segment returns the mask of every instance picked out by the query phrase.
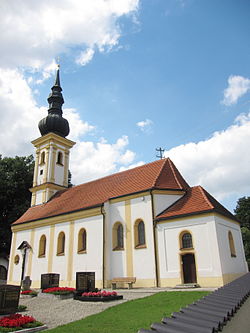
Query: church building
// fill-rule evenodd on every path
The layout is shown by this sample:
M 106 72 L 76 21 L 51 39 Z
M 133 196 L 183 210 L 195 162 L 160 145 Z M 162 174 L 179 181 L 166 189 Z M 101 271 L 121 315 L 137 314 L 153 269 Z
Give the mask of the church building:
M 68 187 L 69 151 L 76 143 L 66 138 L 69 133 L 69 122 L 62 117 L 63 98 L 58 69 L 55 82 L 48 100 L 49 104 L 48 115 L 39 122 L 40 137 L 32 142 L 36 150 L 31 206 L 12 226 L 12 241 L 8 277 L 8 284 L 20 284 L 21 277 L 29 276 L 32 281 L 31 287 L 40 289 L 42 273 L 60 273 L 60 286 L 76 287 L 76 272 L 94 272 L 96 288 L 110 288 L 112 279 L 119 277 L 136 277 L 135 287 L 173 287 L 179 284 L 196 283 L 202 287 L 219 287 L 248 272 L 243 246 L 240 225 L 236 218 L 201 186 L 190 187 L 173 163 L 169 158 L 161 159 L 144 165 L 72 187 Z M 23 256 L 21 251 L 23 244 L 29 244 Z

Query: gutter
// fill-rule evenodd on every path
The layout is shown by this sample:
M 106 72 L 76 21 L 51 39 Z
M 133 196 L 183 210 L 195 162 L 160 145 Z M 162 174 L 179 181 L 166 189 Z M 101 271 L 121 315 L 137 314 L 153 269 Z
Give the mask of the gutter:
M 102 272 L 102 289 L 106 288 L 105 287 L 105 224 L 106 220 L 105 222 L 105 217 L 104 202 L 101 207 L 101 213 L 103 217 L 103 250 L 102 267 L 103 267 Z
M 151 202 L 152 213 L 153 229 L 153 233 L 154 251 L 155 269 L 155 273 L 156 287 L 159 287 L 159 283 L 158 268 L 158 256 L 157 249 L 156 232 L 156 225 L 157 225 L 155 221 L 154 220 L 155 215 L 154 206 L 154 200 L 152 190 L 150 190 Z

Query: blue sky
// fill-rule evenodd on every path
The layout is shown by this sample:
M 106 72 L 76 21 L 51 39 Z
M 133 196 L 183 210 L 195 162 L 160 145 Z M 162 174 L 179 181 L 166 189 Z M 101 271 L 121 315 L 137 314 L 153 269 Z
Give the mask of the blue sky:
M 98 0 L 86 1 L 82 4 L 75 0 L 56 1 L 52 4 L 46 0 L 42 5 L 24 0 L 17 11 L 14 0 L 1 3 L 1 30 L 5 32 L 0 39 L 3 51 L 0 57 L 0 88 L 1 121 L 0 148 L 4 156 L 24 155 L 34 152 L 30 141 L 39 136 L 36 123 L 47 113 L 47 98 L 54 79 L 56 56 L 60 58 L 65 114 L 71 125 L 71 138 L 78 142 L 71 155 L 71 170 L 75 184 L 155 160 L 155 148 L 161 146 L 171 158 L 190 185 L 202 185 L 231 210 L 235 207 L 237 198 L 249 195 L 250 185 L 249 157 L 250 123 L 250 71 L 249 67 L 250 49 L 249 37 L 250 27 L 250 2 L 246 0 L 126 0 L 112 1 Z M 9 25 L 10 21 L 15 21 L 17 26 Z

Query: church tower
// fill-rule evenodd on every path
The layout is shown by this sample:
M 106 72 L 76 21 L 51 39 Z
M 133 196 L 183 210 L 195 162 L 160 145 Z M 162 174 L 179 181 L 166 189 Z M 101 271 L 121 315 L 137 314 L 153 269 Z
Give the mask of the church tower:
M 76 143 L 66 138 L 69 133 L 69 125 L 67 120 L 62 117 L 62 106 L 64 102 L 62 94 L 62 89 L 60 85 L 59 68 L 58 68 L 54 85 L 51 89 L 52 91 L 48 98 L 49 107 L 47 116 L 40 121 L 38 126 L 42 136 L 32 142 L 36 149 L 35 169 L 34 170 L 33 186 L 30 190 L 32 194 L 31 206 L 33 206 L 45 203 L 58 191 L 68 187 L 69 150 Z

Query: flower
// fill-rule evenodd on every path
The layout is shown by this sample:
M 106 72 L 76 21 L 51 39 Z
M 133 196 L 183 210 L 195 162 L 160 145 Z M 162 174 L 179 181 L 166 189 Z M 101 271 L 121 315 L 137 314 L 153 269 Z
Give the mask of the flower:
M 1 318 L 0 321 L 0 327 L 21 327 L 26 324 L 29 323 L 37 321 L 31 316 L 26 316 L 19 314 L 14 314 L 12 315 L 6 316 Z
M 22 296 L 23 295 L 26 295 L 32 293 L 32 290 L 23 290 L 25 291 L 21 291 Z
M 74 289 L 76 288 L 62 287 L 51 287 L 53 288 L 48 288 L 43 290 L 44 293 L 60 294 L 65 294 L 70 293 L 76 290 Z
M 105 291 L 99 292 L 101 291 L 97 292 L 86 292 L 82 293 L 81 297 L 108 297 L 117 296 L 117 292 L 113 291 L 114 292 L 108 292 L 104 290 Z

